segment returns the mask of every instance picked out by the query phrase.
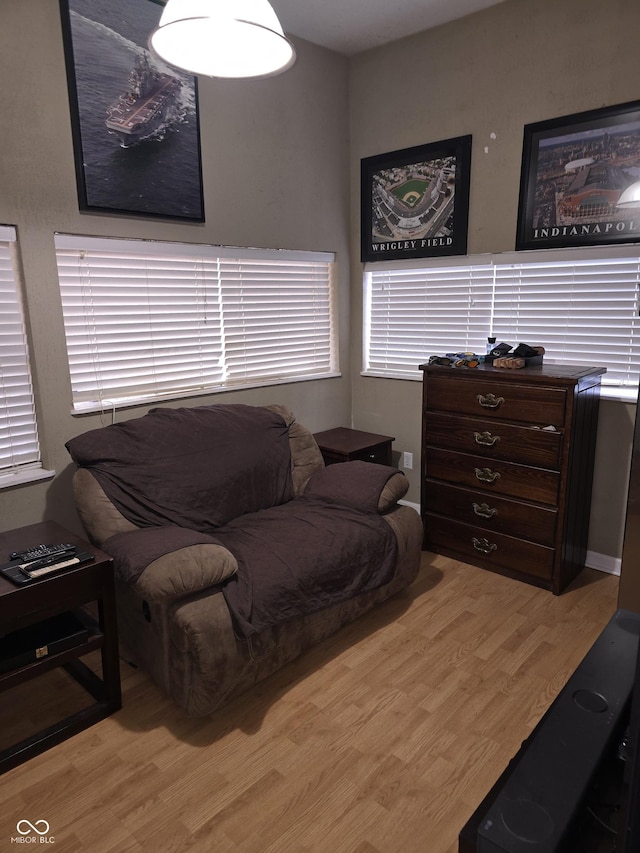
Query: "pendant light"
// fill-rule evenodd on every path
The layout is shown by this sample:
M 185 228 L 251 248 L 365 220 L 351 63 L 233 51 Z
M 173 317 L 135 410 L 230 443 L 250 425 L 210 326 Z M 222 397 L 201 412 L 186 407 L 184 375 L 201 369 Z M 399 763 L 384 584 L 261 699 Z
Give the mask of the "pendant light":
M 285 35 L 275 12 L 267 0 L 167 0 L 159 24 L 149 37 L 149 48 L 161 59 L 173 66 L 195 75 L 225 78 L 252 78 L 273 76 L 287 70 L 295 62 L 295 49 Z

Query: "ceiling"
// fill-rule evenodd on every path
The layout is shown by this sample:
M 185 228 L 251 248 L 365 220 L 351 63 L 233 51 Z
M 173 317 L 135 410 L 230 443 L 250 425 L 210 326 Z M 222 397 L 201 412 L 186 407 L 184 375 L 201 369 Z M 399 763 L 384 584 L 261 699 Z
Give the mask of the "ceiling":
M 297 36 L 345 55 L 349 56 L 445 23 L 497 4 L 505 0 L 271 0 L 286 34 Z

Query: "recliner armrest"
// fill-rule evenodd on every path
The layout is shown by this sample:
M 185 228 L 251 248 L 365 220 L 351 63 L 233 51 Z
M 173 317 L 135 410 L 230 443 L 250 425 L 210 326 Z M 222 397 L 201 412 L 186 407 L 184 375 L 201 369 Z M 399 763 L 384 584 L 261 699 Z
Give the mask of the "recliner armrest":
M 349 506 L 368 512 L 377 512 L 382 514 L 392 509 L 407 492 L 409 487 L 409 482 L 403 473 L 394 468 L 377 463 L 356 460 L 348 462 L 330 465 L 314 473 L 311 477 L 304 491 L 304 497 L 318 498 Z
M 396 471 L 394 475 L 387 481 L 380 494 L 378 502 L 378 511 L 381 515 L 387 512 L 397 505 L 400 500 L 406 495 L 409 489 L 409 482 L 405 474 L 400 471 Z
M 234 574 L 238 569 L 235 557 L 211 536 L 175 526 L 156 528 L 143 528 L 116 534 L 106 541 L 104 548 L 113 558 L 116 577 L 134 587 L 144 599 L 151 601 L 197 593 L 219 584 Z

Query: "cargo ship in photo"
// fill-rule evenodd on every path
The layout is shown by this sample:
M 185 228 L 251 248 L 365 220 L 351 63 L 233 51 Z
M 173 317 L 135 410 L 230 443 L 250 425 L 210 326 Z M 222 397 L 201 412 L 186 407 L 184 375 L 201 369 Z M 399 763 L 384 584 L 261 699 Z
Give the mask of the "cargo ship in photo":
M 171 75 L 162 73 L 152 66 L 146 53 L 138 58 L 129 76 L 129 89 L 117 97 L 107 109 L 105 122 L 107 129 L 118 137 L 123 147 L 129 147 L 155 136 L 179 117 L 179 107 L 178 103 L 182 84 L 179 79 Z

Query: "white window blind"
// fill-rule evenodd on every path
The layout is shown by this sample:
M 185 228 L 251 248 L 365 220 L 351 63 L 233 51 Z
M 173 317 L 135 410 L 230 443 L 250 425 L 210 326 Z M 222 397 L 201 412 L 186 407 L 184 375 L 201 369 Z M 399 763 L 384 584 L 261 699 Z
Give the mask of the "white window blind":
M 27 469 L 40 468 L 40 456 L 30 369 L 25 329 L 16 273 L 15 250 L 16 234 L 13 228 L 0 225 L 0 486 L 18 479 Z
M 333 254 L 224 248 L 196 245 L 114 240 L 56 235 L 56 254 L 75 411 L 84 411 L 241 387 L 337 376 L 337 350 L 334 333 L 332 268 Z
M 370 265 L 365 271 L 365 373 L 406 378 L 421 378 L 417 366 L 431 355 L 454 351 L 484 352 L 489 334 L 515 346 L 520 342 L 545 346 L 545 360 L 580 365 L 601 365 L 607 368 L 602 384 L 621 389 L 637 389 L 640 370 L 640 252 L 638 246 L 583 250 L 522 252 L 494 256 L 480 255 L 439 263 Z
M 373 269 L 366 273 L 365 346 L 365 372 L 401 378 L 418 376 L 417 366 L 430 354 L 456 350 L 474 350 L 486 337 L 491 318 L 493 271 L 490 264 L 461 265 L 459 261 L 455 264 L 437 263 L 429 267 L 418 268 L 407 266 L 385 269 Z

